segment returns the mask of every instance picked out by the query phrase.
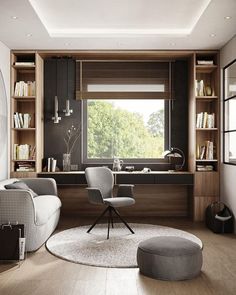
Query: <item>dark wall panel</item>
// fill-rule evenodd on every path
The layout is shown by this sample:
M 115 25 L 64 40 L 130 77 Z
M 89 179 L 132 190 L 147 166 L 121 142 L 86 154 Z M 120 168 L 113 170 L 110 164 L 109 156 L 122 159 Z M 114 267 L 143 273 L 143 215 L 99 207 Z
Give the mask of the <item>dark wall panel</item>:
M 44 64 L 44 155 L 45 159 L 49 157 L 53 157 L 57 159 L 59 168 L 62 168 L 62 156 L 66 151 L 66 146 L 64 142 L 64 137 L 68 129 L 73 124 L 76 126 L 80 126 L 80 113 L 81 115 L 80 101 L 75 101 L 75 61 L 71 59 L 47 59 Z M 54 115 L 54 98 L 57 93 L 59 104 L 59 116 L 63 119 L 57 124 L 53 123 L 52 118 Z M 72 153 L 72 164 L 79 164 L 80 158 L 80 145 L 79 140 Z M 70 117 L 65 117 L 63 110 L 65 107 L 67 97 L 69 97 L 70 103 L 70 107 L 74 110 Z M 67 81 L 69 82 L 67 91 Z M 67 60 L 68 62 L 68 68 L 67 65 Z
M 171 106 L 171 146 L 179 148 L 183 151 L 187 158 L 188 152 L 188 61 L 177 61 L 174 63 L 173 80 L 174 99 Z M 187 168 L 187 162 L 185 165 L 185 171 Z

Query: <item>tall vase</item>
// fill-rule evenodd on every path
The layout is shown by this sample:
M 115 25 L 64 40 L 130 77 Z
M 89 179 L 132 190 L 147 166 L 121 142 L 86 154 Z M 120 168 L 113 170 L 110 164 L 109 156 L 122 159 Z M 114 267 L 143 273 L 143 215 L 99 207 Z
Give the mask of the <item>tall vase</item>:
M 70 171 L 71 167 L 71 154 L 69 154 L 65 153 L 64 155 L 63 153 L 63 171 Z

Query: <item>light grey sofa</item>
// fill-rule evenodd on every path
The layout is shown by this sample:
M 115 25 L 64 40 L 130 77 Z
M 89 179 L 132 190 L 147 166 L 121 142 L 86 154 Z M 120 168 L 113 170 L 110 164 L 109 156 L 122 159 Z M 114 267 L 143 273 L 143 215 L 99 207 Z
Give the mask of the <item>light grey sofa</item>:
M 0 181 L 0 224 L 8 222 L 17 222 L 25 225 L 26 251 L 35 251 L 48 239 L 55 229 L 59 221 L 61 202 L 57 195 L 57 187 L 54 179 L 46 178 L 34 178 L 20 179 L 26 183 L 32 190 L 38 194 L 34 199 L 30 191 L 17 189 L 5 189 L 4 185 L 10 184 L 18 180 L 18 179 L 11 179 Z

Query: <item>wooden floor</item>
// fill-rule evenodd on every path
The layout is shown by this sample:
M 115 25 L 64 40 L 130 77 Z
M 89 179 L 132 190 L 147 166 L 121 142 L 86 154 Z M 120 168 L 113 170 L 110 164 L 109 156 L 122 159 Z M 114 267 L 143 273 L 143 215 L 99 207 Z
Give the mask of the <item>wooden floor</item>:
M 129 222 L 136 222 L 167 225 L 188 231 L 198 236 L 204 242 L 204 251 L 203 249 L 204 262 L 201 275 L 197 278 L 189 281 L 174 282 L 170 282 L 155 280 L 142 276 L 137 269 L 126 269 L 104 268 L 86 266 L 72 263 L 61 260 L 48 253 L 43 245 L 36 253 L 29 254 L 25 262 L 18 268 L 12 265 L 0 265 L 0 295 L 33 295 L 38 294 L 42 295 L 46 294 L 87 295 L 138 295 L 164 294 L 171 295 L 220 294 L 218 295 L 236 294 L 236 236 L 227 234 L 223 235 L 217 235 L 205 228 L 203 224 L 195 224 L 187 220 L 181 219 L 169 219 L 151 218 L 139 219 L 131 218 Z M 61 218 L 58 230 L 91 223 L 91 219 Z

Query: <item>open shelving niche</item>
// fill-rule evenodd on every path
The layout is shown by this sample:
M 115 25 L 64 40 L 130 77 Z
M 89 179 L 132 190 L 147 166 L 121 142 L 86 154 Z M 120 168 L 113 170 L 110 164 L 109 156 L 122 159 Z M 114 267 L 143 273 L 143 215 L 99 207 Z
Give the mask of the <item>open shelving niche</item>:
M 195 139 L 193 140 L 195 147 L 193 163 L 192 167 L 195 173 L 194 197 L 193 204 L 193 217 L 195 221 L 203 221 L 205 217 L 205 208 L 211 203 L 219 200 L 219 167 L 220 145 L 219 138 L 220 134 L 219 127 L 220 129 L 219 94 L 219 61 L 218 52 L 196 52 L 194 55 L 194 105 L 193 107 L 195 111 L 194 120 L 194 135 Z M 204 126 L 200 128 L 197 125 L 197 114 L 201 113 L 214 114 L 215 118 L 215 124 L 211 129 Z M 206 157 L 207 141 L 213 142 L 213 157 Z M 214 64 L 198 65 L 198 60 L 212 61 Z M 203 89 L 203 93 L 198 93 L 199 89 L 199 83 L 202 79 L 204 87 Z M 201 147 L 205 146 L 205 153 L 201 155 Z M 212 166 L 212 171 L 207 171 L 207 167 Z M 208 93 L 206 89 L 208 86 Z
M 43 66 L 43 61 L 39 54 L 35 51 L 12 51 L 11 56 L 11 143 L 10 176 L 18 178 L 27 177 L 36 177 L 38 172 L 41 172 L 41 167 L 43 147 L 43 138 L 42 134 L 43 128 L 42 107 L 43 93 L 42 88 Z M 18 95 L 15 91 L 16 85 L 18 81 L 24 81 L 26 84 L 28 81 L 35 82 L 35 88 L 34 93 L 27 93 L 27 91 L 23 94 Z M 14 113 L 30 114 L 31 118 L 29 126 L 25 128 L 17 126 L 14 119 Z M 29 157 L 22 159 L 16 156 L 16 145 L 28 145 L 30 149 Z M 30 170 L 18 171 L 19 167 L 21 166 L 30 167 Z M 18 66 L 14 63 L 23 63 Z

